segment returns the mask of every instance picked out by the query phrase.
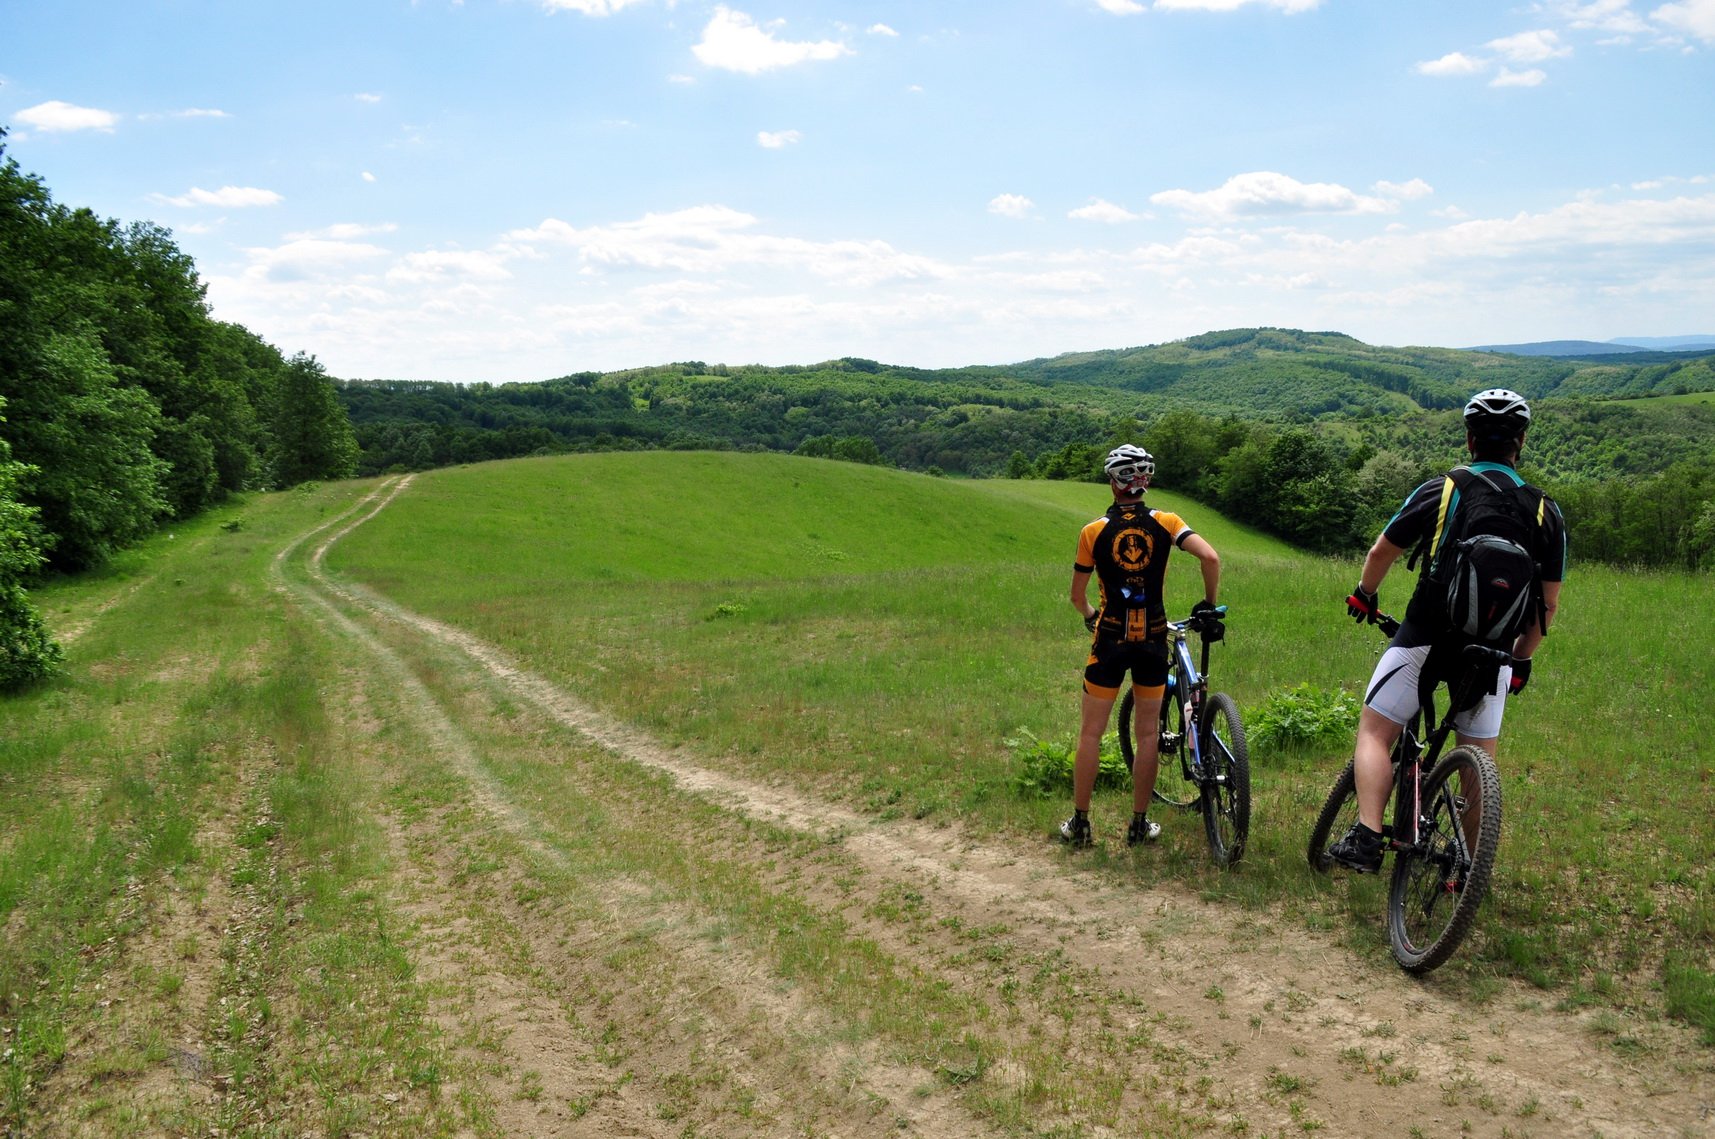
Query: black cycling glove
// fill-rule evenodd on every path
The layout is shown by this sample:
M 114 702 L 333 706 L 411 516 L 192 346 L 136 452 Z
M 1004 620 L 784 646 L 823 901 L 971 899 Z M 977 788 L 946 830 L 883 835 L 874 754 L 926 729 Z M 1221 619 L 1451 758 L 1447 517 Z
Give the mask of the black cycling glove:
M 1509 686 L 1509 695 L 1516 695 L 1521 692 L 1531 678 L 1532 660 L 1528 658 L 1515 658 L 1512 667 L 1512 674 Z
M 1224 638 L 1224 624 L 1221 619 L 1222 614 L 1215 604 L 1205 600 L 1200 600 L 1193 605 L 1190 616 L 1191 627 L 1199 632 L 1206 641 L 1217 642 Z
M 1353 590 L 1346 600 L 1349 615 L 1358 623 L 1375 623 L 1379 613 L 1379 592 L 1368 592 L 1363 589 L 1360 582 Z

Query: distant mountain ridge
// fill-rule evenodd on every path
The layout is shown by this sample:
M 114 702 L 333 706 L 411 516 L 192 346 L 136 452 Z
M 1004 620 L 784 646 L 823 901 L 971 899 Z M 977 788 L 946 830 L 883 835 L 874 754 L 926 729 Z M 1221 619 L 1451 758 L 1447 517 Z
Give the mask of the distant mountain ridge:
M 1474 345 L 1469 351 L 1494 352 L 1525 356 L 1584 357 L 1588 356 L 1634 354 L 1638 352 L 1695 352 L 1715 349 L 1715 335 L 1689 335 L 1668 337 L 1628 337 L 1601 342 L 1582 340 L 1560 340 L 1511 344 Z

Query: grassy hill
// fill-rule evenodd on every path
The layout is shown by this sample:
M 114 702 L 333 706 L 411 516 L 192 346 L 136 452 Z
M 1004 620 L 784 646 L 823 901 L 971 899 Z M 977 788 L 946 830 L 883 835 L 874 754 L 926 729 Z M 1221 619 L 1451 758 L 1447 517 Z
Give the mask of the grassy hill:
M 784 779 L 871 810 L 957 818 L 1020 838 L 1046 833 L 1065 802 L 1021 799 L 1009 789 L 1013 758 L 1003 742 L 1023 728 L 1043 739 L 1070 738 L 1085 637 L 1065 599 L 1077 527 L 1106 506 L 1104 489 L 1081 484 L 1002 481 L 964 483 L 788 456 L 594 455 L 437 471 L 420 476 L 403 508 L 383 514 L 334 549 L 331 566 L 417 609 L 519 651 L 526 661 L 666 739 L 764 779 Z M 1579 568 L 1531 689 L 1513 705 L 1501 754 L 1509 818 L 1494 904 L 1487 909 L 1480 967 L 1527 978 L 1561 992 L 1623 987 L 1622 976 L 1678 968 L 1715 923 L 1714 884 L 1696 838 L 1708 805 L 1702 693 L 1715 678 L 1702 634 L 1662 640 L 1631 635 L 1634 616 L 1666 605 L 1706 627 L 1714 610 L 1708 579 Z M 1355 692 L 1367 679 L 1379 639 L 1347 624 L 1339 604 L 1357 563 L 1305 556 L 1180 499 L 1151 492 L 1152 503 L 1180 510 L 1224 554 L 1223 599 L 1233 606 L 1230 637 L 1214 656 L 1218 684 L 1250 711 L 1295 686 Z M 1168 848 L 1173 871 L 1255 904 L 1290 896 L 1366 920 L 1371 895 L 1331 900 L 1300 873 L 1301 841 L 1344 752 L 1259 756 L 1255 865 L 1234 881 L 1204 881 L 1194 828 L 1180 827 Z M 1183 565 L 1168 580 L 1175 611 L 1190 603 Z M 1408 584 L 1399 573 L 1381 591 L 1387 607 L 1402 607 Z M 1661 920 L 1635 920 L 1640 897 Z M 1588 731 L 1589 724 L 1622 724 L 1627 731 Z
M 1502 385 L 1521 391 L 1538 405 L 1538 461 L 1552 478 L 1605 478 L 1620 473 L 1654 473 L 1691 454 L 1703 454 L 1714 423 L 1704 413 L 1640 397 L 1715 391 L 1715 353 L 1640 353 L 1578 361 L 1441 349 L 1372 347 L 1342 334 L 1276 329 L 1234 329 L 1155 346 L 1079 353 L 1003 366 L 929 370 L 851 358 L 791 367 L 709 365 L 700 361 L 563 377 L 538 384 L 466 385 L 347 381 L 340 390 L 363 448 L 364 472 L 413 469 L 538 452 L 643 449 L 759 449 L 788 452 L 858 439 L 886 462 L 906 468 L 983 476 L 1004 473 L 1019 455 L 1031 460 L 1074 444 L 1099 442 L 1178 408 L 1255 423 L 1312 425 L 1348 446 L 1403 451 L 1407 460 L 1428 467 L 1441 463 L 1448 436 L 1457 436 L 1457 410 L 1474 390 Z M 1626 410 L 1591 412 L 1592 404 L 1619 400 Z
M 65 676 L 0 700 L 0 1022 L 6 1033 L 0 1127 L 25 1133 L 210 1133 L 525 1134 L 570 1117 L 606 1134 L 697 1122 L 699 1133 L 862 1132 L 912 1110 L 962 1105 L 995 1128 L 1125 1119 L 1164 1135 L 1289 1129 L 1304 1103 L 1342 1132 L 1355 1129 L 1348 1079 L 1387 1081 L 1401 1111 L 1491 1120 L 1551 1112 L 1556 1125 L 1618 1110 L 1581 1068 L 1574 1102 L 1528 1053 L 1548 1038 L 1682 1096 L 1708 1074 L 1686 1023 L 1715 1043 L 1715 883 L 1706 856 L 1710 587 L 1684 575 L 1580 569 L 1529 690 L 1512 704 L 1502 753 L 1506 819 L 1496 880 L 1471 941 L 1425 988 L 1387 967 L 1380 882 L 1312 876 L 1301 847 L 1347 744 L 1253 750 L 1253 843 L 1236 873 L 1211 868 L 1195 818 L 1167 815 L 1162 843 L 1133 856 L 1118 845 L 1128 794 L 1103 789 L 1094 807 L 1105 848 L 1067 859 L 1050 837 L 1070 792 L 1021 790 L 1018 736 L 1069 745 L 1087 636 L 1065 600 L 1076 529 L 1106 504 L 1102 487 L 1063 482 L 945 479 L 789 456 L 655 453 L 546 457 L 250 496 L 151 538 L 97 573 L 45 586 L 39 604 L 68 650 Z M 1305 556 L 1184 501 L 1156 493 L 1221 549 L 1231 628 L 1212 665 L 1254 728 L 1295 691 L 1354 691 L 1381 644 L 1342 615 L 1355 561 Z M 1468 1059 L 1473 1022 L 1489 1026 L 1483 1066 L 1453 1083 L 1416 1077 Z M 835 1080 L 802 1075 L 837 1036 L 862 1048 Z M 1638 615 L 1669 612 L 1689 625 L 1674 637 L 1640 636 Z M 1198 1076 L 1227 1071 L 1216 1120 Z M 1187 607 L 1185 565 L 1169 576 L 1171 609 Z M 950 903 L 952 880 L 993 887 Z M 494 648 L 475 665 L 464 636 Z

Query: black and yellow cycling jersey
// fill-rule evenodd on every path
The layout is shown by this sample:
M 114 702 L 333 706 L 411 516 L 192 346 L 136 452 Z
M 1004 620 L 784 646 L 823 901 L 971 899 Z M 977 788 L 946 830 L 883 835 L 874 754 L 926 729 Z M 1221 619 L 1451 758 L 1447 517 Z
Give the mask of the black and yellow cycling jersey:
M 1167 618 L 1162 593 L 1169 553 L 1195 532 L 1176 514 L 1150 509 L 1139 503 L 1116 503 L 1101 517 L 1085 525 L 1080 533 L 1075 569 L 1080 573 L 1095 573 L 1100 591 L 1100 611 L 1095 631 L 1095 642 L 1157 645 L 1164 654 Z

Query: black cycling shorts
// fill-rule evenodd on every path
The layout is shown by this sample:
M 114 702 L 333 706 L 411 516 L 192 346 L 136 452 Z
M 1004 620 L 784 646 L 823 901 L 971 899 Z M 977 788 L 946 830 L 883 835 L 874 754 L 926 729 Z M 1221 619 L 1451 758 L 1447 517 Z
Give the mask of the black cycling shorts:
M 1091 695 L 1110 700 L 1117 698 L 1128 671 L 1141 697 L 1158 696 L 1165 686 L 1169 669 L 1164 645 L 1145 642 L 1098 642 L 1093 645 L 1084 671 L 1083 688 Z

